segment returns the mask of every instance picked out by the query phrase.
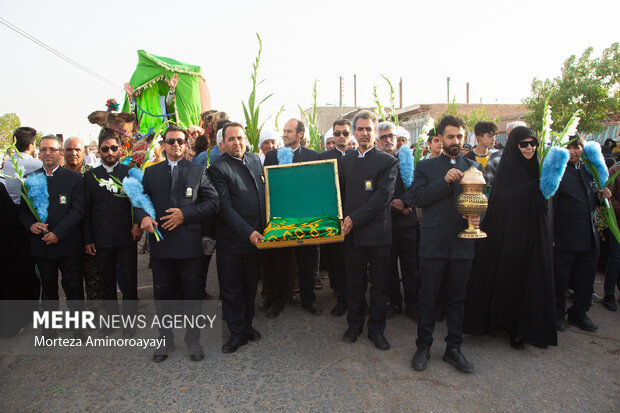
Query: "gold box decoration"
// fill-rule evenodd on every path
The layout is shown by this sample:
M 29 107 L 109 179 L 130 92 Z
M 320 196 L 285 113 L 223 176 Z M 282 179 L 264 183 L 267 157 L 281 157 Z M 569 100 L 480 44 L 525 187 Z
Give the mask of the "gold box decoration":
M 266 227 L 264 233 L 265 239 L 257 245 L 259 249 L 321 244 L 339 242 L 344 240 L 341 230 L 343 218 L 336 160 L 323 160 L 319 161 L 305 162 L 270 166 L 265 167 Z

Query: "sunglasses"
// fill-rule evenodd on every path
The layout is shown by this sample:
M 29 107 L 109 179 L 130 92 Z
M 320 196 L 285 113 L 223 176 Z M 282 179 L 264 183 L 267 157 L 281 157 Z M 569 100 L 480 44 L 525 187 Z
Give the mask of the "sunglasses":
M 115 145 L 111 145 L 113 146 L 104 146 L 100 147 L 100 151 L 103 153 L 108 153 L 108 151 L 115 152 L 116 152 L 119 150 L 119 146 Z
M 180 146 L 184 145 L 186 142 L 187 141 L 183 138 L 169 138 L 165 140 L 165 143 L 169 145 L 174 145 L 175 141 Z
M 518 145 L 519 147 L 524 149 L 528 147 L 529 146 L 533 146 L 531 147 L 536 148 L 538 145 L 538 141 L 534 140 L 532 141 L 522 141 L 518 143 Z
M 336 137 L 340 137 L 341 135 L 345 137 L 349 136 L 350 132 L 351 131 L 346 130 L 342 131 L 339 130 L 335 131 L 334 130 L 333 135 Z
M 381 135 L 380 138 L 380 140 L 384 140 L 394 138 L 392 137 L 396 137 L 396 135 L 392 133 L 388 133 L 390 134 Z
M 61 150 L 58 148 L 53 148 L 51 147 L 47 148 L 45 147 L 38 150 L 43 153 L 49 152 L 48 151 L 52 153 L 55 153 Z

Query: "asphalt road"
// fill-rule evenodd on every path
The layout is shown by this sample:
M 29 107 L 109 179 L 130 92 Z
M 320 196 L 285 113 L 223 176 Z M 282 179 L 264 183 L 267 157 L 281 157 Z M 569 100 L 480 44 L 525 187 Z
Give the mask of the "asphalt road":
M 283 411 L 410 411 L 456 412 L 507 411 L 530 412 L 611 412 L 620 410 L 620 312 L 611 313 L 595 303 L 589 315 L 599 326 L 598 333 L 585 333 L 571 326 L 559 336 L 559 346 L 543 350 L 528 345 L 524 351 L 512 350 L 506 337 L 466 337 L 462 350 L 477 369 L 473 374 L 462 374 L 440 359 L 444 349 L 445 323 L 438 324 L 427 371 L 417 373 L 409 366 L 415 347 L 416 325 L 402 315 L 388 321 L 386 335 L 392 347 L 388 352 L 378 351 L 363 333 L 355 344 L 343 344 L 341 337 L 346 328 L 346 318 L 334 318 L 328 313 L 335 301 L 325 279 L 325 287 L 317 293 L 317 302 L 325 310 L 322 316 L 313 316 L 297 307 L 288 306 L 278 319 L 270 320 L 258 309 L 254 326 L 264 335 L 261 341 L 244 346 L 234 354 L 225 355 L 218 351 L 211 351 L 202 362 L 192 362 L 180 348 L 164 363 L 154 363 L 148 355 L 128 355 L 116 357 L 58 356 L 0 356 L 0 412 L 55 412 L 59 411 L 122 412 Z M 140 255 L 139 296 L 143 299 L 151 298 L 150 272 L 145 265 L 146 255 Z M 218 291 L 213 261 L 207 286 L 211 293 Z M 602 286 L 599 276 L 594 289 L 600 294 Z

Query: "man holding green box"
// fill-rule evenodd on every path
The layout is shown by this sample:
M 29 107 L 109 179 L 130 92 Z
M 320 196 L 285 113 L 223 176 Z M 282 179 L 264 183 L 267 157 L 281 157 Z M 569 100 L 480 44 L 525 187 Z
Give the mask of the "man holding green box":
M 377 149 L 375 145 L 377 119 L 373 111 L 363 110 L 354 116 L 352 124 L 354 135 L 359 144 L 359 148 L 346 154 L 339 162 L 340 189 L 343 195 L 344 213 L 345 217 L 341 232 L 345 235 L 345 261 L 347 314 L 348 328 L 343 337 L 344 342 L 353 343 L 362 332 L 365 319 L 366 272 L 369 266 L 370 296 L 370 314 L 368 322 L 368 336 L 378 349 L 388 350 L 390 346 L 383 334 L 385 329 L 388 297 L 387 281 L 392 233 L 390 203 L 395 187 L 397 174 L 397 159 Z

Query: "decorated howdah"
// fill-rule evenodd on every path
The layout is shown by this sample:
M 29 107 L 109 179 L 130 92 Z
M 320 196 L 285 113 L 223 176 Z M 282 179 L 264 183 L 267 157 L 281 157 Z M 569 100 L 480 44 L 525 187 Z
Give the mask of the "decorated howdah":
M 267 226 L 264 232 L 264 240 L 259 243 L 258 248 L 274 248 L 340 242 L 344 240 L 341 230 L 343 220 L 336 159 L 269 166 L 265 167 L 266 190 L 266 218 Z

